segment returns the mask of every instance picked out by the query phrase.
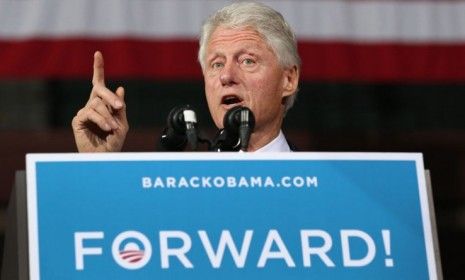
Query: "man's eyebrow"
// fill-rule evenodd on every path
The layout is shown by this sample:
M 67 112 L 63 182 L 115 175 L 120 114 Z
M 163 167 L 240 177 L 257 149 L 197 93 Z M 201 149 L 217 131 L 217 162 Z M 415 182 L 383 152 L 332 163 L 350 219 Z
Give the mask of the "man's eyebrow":
M 262 49 L 254 45 L 251 46 L 250 47 L 248 46 L 244 47 L 235 52 L 234 56 L 239 56 L 245 54 L 256 56 L 260 56 L 259 55 L 260 50 Z M 226 55 L 225 53 L 220 50 L 222 49 L 218 50 L 217 50 L 207 55 L 206 60 L 207 62 L 212 60 L 218 57 L 225 57 Z
M 245 54 L 254 55 L 252 56 L 257 56 L 258 54 L 257 50 L 256 49 L 250 50 L 252 49 L 242 49 L 244 50 L 241 50 L 237 53 L 240 55 Z
M 225 55 L 221 52 L 216 52 L 214 53 L 213 53 L 207 56 L 206 58 L 207 62 L 210 61 L 211 61 L 219 57 L 223 57 Z

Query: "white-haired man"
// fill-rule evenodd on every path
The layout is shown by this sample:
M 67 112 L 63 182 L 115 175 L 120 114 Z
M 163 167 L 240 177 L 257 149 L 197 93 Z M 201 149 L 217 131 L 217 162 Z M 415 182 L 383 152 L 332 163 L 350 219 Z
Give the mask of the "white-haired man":
M 265 5 L 254 2 L 238 2 L 222 8 L 207 19 L 203 26 L 198 57 L 204 77 L 206 98 L 210 112 L 216 126 L 222 128 L 224 115 L 231 108 L 240 105 L 247 107 L 255 114 L 255 128 L 249 142 L 248 151 L 291 151 L 281 129 L 282 122 L 286 112 L 294 102 L 298 86 L 300 66 L 300 59 L 297 52 L 296 41 L 294 34 L 280 13 Z M 124 101 L 124 90 L 121 86 L 114 93 L 105 87 L 103 57 L 100 52 L 96 52 L 94 58 L 93 88 L 88 102 L 73 119 L 72 125 L 78 150 L 82 152 L 116 152 L 121 150 L 129 127 L 126 115 L 126 107 Z

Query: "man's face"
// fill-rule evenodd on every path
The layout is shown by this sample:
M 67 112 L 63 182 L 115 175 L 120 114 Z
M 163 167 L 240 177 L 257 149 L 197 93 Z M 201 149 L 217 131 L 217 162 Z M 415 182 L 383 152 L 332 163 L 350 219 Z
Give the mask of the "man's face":
M 268 46 L 262 37 L 254 30 L 250 28 L 230 28 L 218 27 L 213 33 L 207 45 L 204 75 L 206 96 L 210 112 L 217 127 L 222 128 L 224 115 L 230 109 L 239 105 L 245 106 L 251 109 L 255 116 L 256 122 L 255 132 L 268 131 L 275 133 L 280 129 L 284 112 L 283 97 L 290 95 L 294 92 L 297 85 L 297 71 L 285 70 L 279 63 L 274 53 Z

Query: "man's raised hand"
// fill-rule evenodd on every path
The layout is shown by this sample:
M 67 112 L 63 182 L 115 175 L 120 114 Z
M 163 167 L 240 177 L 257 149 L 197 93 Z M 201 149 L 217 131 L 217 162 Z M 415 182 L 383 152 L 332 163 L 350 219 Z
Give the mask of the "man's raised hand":
M 92 81 L 93 87 L 88 102 L 77 114 L 72 121 L 72 126 L 77 148 L 79 152 L 117 152 L 121 151 L 127 132 L 129 128 L 126 115 L 126 106 L 124 100 L 124 88 L 119 86 L 114 93 L 105 86 L 104 73 L 104 63 L 102 54 L 98 51 L 94 54 L 93 77 Z

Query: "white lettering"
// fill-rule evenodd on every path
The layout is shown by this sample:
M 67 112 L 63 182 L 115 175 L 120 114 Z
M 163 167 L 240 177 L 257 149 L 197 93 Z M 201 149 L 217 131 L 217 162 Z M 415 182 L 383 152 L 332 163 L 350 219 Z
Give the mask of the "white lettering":
M 279 234 L 278 230 L 269 230 L 268 234 L 264 245 L 258 262 L 257 267 L 261 268 L 265 266 L 268 259 L 284 259 L 288 267 L 295 267 L 295 264 L 293 260 Z M 271 249 L 274 243 L 278 246 L 278 251 L 272 253 Z
M 246 178 L 242 176 L 241 178 L 240 176 L 239 186 L 242 187 L 249 187 L 249 185 Z
M 304 267 L 311 267 L 311 260 L 310 255 L 314 254 L 319 256 L 321 260 L 325 263 L 326 266 L 331 267 L 335 266 L 334 262 L 328 257 L 327 252 L 331 249 L 332 245 L 332 240 L 330 235 L 326 232 L 322 230 L 301 230 L 301 242 L 303 261 Z M 323 239 L 323 245 L 320 247 L 310 247 L 309 237 L 318 237 Z
M 236 267 L 241 269 L 245 267 L 249 252 L 253 249 L 262 251 L 254 254 L 260 253 L 256 266 L 258 268 L 264 268 L 270 259 L 278 259 L 283 264 L 290 268 L 297 267 L 290 252 L 298 255 L 298 251 L 289 251 L 278 230 L 272 229 L 268 231 L 262 247 L 251 247 L 254 230 L 250 229 L 245 231 L 241 240 L 234 240 L 229 229 L 221 230 L 220 238 L 212 238 L 219 241 L 213 245 L 208 232 L 204 230 L 198 230 L 197 252 L 202 246 L 212 267 L 217 269 L 223 267 L 223 260 L 228 250 Z M 124 231 L 117 235 L 111 244 L 111 251 L 114 261 L 124 269 L 140 269 L 146 266 L 152 257 L 152 247 L 151 242 L 146 235 L 137 231 Z M 376 257 L 376 245 L 373 238 L 366 232 L 356 229 L 343 229 L 339 230 L 340 238 L 340 246 L 336 250 L 339 254 L 341 266 L 346 267 L 362 267 L 370 265 Z M 318 257 L 326 267 L 335 267 L 335 263 L 330 257 L 330 253 L 333 248 L 333 238 L 328 232 L 321 229 L 301 229 L 300 234 L 300 248 L 291 245 L 292 250 L 301 250 L 303 267 L 311 267 Z M 176 258 L 178 262 L 186 268 L 191 269 L 195 267 L 189 259 L 188 255 L 193 245 L 191 237 L 188 232 L 176 230 L 158 231 L 161 269 L 169 269 L 171 257 Z M 74 232 L 75 260 L 75 269 L 79 271 L 85 269 L 85 257 L 103 255 L 103 245 L 104 231 L 90 231 L 88 232 Z M 386 267 L 394 267 L 391 256 L 390 241 L 390 231 L 385 229 L 382 232 L 387 257 L 385 261 Z M 86 259 L 87 263 L 95 258 Z
M 375 244 L 372 238 L 366 233 L 362 231 L 358 230 L 341 230 L 340 234 L 341 236 L 341 241 L 343 257 L 343 265 L 346 267 L 358 267 L 365 266 L 372 262 L 374 258 L 376 253 L 376 249 Z M 366 243 L 367 247 L 367 251 L 366 255 L 362 258 L 358 259 L 354 259 L 351 257 L 349 239 L 350 237 L 354 237 L 362 239 Z
M 261 177 L 251 177 L 250 179 L 250 183 L 252 187 L 259 186 L 263 185 L 262 184 L 262 182 Z M 243 176 L 242 179 L 243 177 L 245 181 L 245 179 Z
M 148 188 L 152 187 L 152 182 L 150 177 L 142 177 L 142 187 L 144 188 Z
M 169 260 L 169 256 L 176 256 L 181 263 L 187 268 L 193 268 L 194 266 L 186 256 L 186 253 L 191 249 L 192 243 L 191 239 L 188 234 L 182 231 L 160 231 L 159 233 L 160 249 L 161 265 L 164 270 L 170 267 Z M 183 244 L 180 248 L 169 248 L 168 243 L 168 239 L 175 238 L 182 240 Z
M 218 246 L 215 253 L 211 244 L 206 231 L 198 231 L 199 236 L 211 263 L 214 268 L 220 268 L 221 266 L 224 252 L 227 246 L 235 263 L 237 268 L 243 268 L 247 257 L 253 233 L 253 230 L 247 230 L 244 237 L 241 248 L 240 253 L 238 251 L 229 231 L 230 230 L 223 230 L 221 234 Z
M 83 244 L 84 239 L 104 239 L 104 233 L 100 231 L 96 232 L 75 232 L 74 236 L 75 250 L 75 264 L 76 270 L 84 270 L 84 255 L 102 255 L 102 248 L 98 247 L 89 247 L 85 248 Z
M 163 181 L 160 177 L 157 177 L 153 186 L 154 188 L 161 187 L 159 188 L 163 188 L 165 187 Z
M 281 181 L 281 185 L 283 185 L 283 186 L 288 188 L 291 187 L 290 178 L 291 177 L 285 176 L 287 177 L 283 177 Z
M 224 187 L 225 183 L 225 181 L 223 177 L 215 177 L 213 180 L 213 185 L 214 183 L 215 187 L 219 188 Z
M 295 187 L 299 188 L 303 186 L 305 182 L 303 178 L 301 177 L 294 177 L 293 179 L 293 183 Z
M 266 187 L 274 187 L 274 183 L 271 177 L 267 176 L 269 177 L 266 177 L 264 185 Z
M 292 188 L 290 187 L 301 188 L 305 186 L 309 188 L 318 186 L 318 178 L 314 176 L 313 177 L 291 176 L 283 176 L 277 185 L 270 176 L 264 177 L 247 177 L 243 176 L 239 177 L 229 176 L 203 177 L 181 177 L 177 178 L 172 176 L 168 177 L 162 177 L 158 176 L 153 179 L 150 177 L 141 177 L 141 186 L 146 189 L 153 188 L 197 188 L 201 187 L 206 188 L 213 188 L 211 187 L 221 188 L 225 187 L 232 188 L 255 188 L 253 187 L 266 188 L 270 187 L 272 188 L 277 187 Z
M 178 186 L 179 188 L 184 187 L 186 188 L 190 186 L 189 185 L 185 177 L 181 177 L 179 181 Z
M 199 178 L 197 177 L 192 177 L 190 180 L 190 185 L 194 188 L 198 188 L 200 186 L 199 183 Z
M 166 180 L 166 187 L 169 188 L 175 188 L 176 186 L 176 178 L 174 177 L 167 177 Z
M 205 187 L 209 187 L 211 188 L 212 186 L 210 182 L 211 178 L 212 177 L 202 177 L 202 185 Z
M 230 188 L 236 187 L 237 185 L 235 177 L 227 177 L 227 186 Z
M 318 178 L 314 176 L 315 177 L 306 177 L 306 180 L 307 184 L 306 182 L 307 187 L 311 187 L 313 185 L 315 187 L 319 186 L 318 185 Z

